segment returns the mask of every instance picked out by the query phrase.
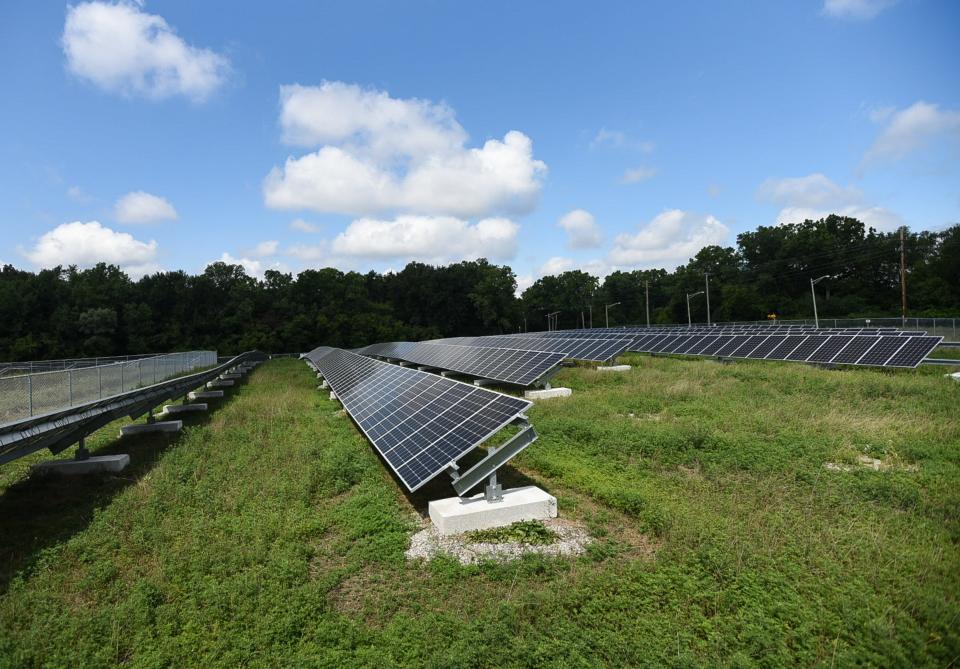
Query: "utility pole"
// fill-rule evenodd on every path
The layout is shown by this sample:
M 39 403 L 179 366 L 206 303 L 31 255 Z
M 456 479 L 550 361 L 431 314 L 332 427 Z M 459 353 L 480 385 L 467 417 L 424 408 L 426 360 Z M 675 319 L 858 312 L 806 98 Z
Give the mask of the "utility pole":
M 813 308 L 815 320 L 815 327 L 819 329 L 818 311 L 817 313 L 816 297 L 815 290 L 814 286 L 821 281 L 828 278 L 831 278 L 830 275 L 826 275 L 820 277 L 816 279 L 810 278 L 811 291 L 813 302 Z
M 645 281 L 645 293 L 646 315 L 646 325 L 649 329 L 650 325 L 649 299 L 649 281 Z
M 692 327 L 692 321 L 690 303 L 690 298 L 703 294 L 704 291 L 698 291 L 694 293 L 687 293 L 686 298 L 688 317 L 688 327 Z
M 901 286 L 902 318 L 902 322 L 905 327 L 907 311 L 906 273 L 905 252 L 905 226 L 900 227 L 900 264 Z
M 620 304 L 619 300 L 618 302 L 613 303 L 605 305 L 605 327 L 609 329 L 609 307 L 616 306 Z
M 592 330 L 593 327 L 592 322 L 592 304 L 588 305 L 589 313 L 589 326 Z
M 709 272 L 705 272 L 705 285 L 706 307 L 707 325 L 710 326 L 711 324 L 711 313 L 710 309 L 709 288 Z

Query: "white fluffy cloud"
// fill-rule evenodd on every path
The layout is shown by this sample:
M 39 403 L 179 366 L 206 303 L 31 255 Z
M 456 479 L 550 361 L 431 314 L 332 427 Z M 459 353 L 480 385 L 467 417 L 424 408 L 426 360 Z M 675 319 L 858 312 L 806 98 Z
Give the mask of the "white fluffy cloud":
M 576 209 L 569 212 L 559 219 L 558 226 L 565 230 L 567 234 L 567 245 L 572 248 L 590 248 L 599 246 L 602 240 L 602 233 L 595 220 L 594 216 L 584 209 Z
M 700 215 L 680 210 L 669 210 L 660 214 L 634 234 L 622 234 L 617 236 L 608 258 L 611 265 L 622 267 L 664 267 L 671 269 L 685 262 L 705 246 L 723 244 L 727 242 L 730 232 L 728 228 L 712 215 Z
M 275 240 L 269 240 L 258 243 L 255 247 L 244 252 L 245 254 L 255 258 L 271 257 L 277 254 L 279 246 L 279 241 Z
M 937 105 L 919 101 L 905 109 L 897 111 L 886 110 L 871 116 L 876 120 L 886 121 L 884 128 L 864 157 L 864 164 L 899 160 L 914 152 L 931 144 L 935 139 L 942 138 L 954 141 L 960 141 L 960 111 L 942 109 Z
M 781 209 L 777 216 L 777 224 L 799 223 L 805 220 L 818 220 L 832 214 L 856 218 L 868 226 L 884 231 L 894 230 L 904 224 L 900 216 L 884 208 L 867 203 L 862 192 L 854 187 L 838 185 L 822 174 L 815 173 L 808 176 L 766 180 L 759 188 L 757 194 L 759 199 L 781 205 Z
M 885 9 L 895 4 L 899 0 L 824 0 L 823 7 L 824 14 L 835 18 L 864 20 L 872 18 Z
M 380 220 L 365 218 L 354 221 L 332 241 L 331 250 L 334 255 L 380 259 L 414 259 L 429 262 L 445 262 L 482 257 L 508 259 L 515 256 L 519 226 L 510 220 L 499 218 L 483 219 L 474 224 L 452 217 L 432 217 L 408 215 L 389 220 Z
M 653 177 L 657 174 L 657 170 L 655 168 L 642 166 L 640 167 L 626 170 L 621 178 L 621 183 L 626 184 L 640 183 Z
M 229 73 L 229 61 L 213 51 L 188 45 L 162 17 L 144 12 L 138 5 L 128 2 L 111 3 L 95 1 L 68 7 L 62 42 L 68 70 L 108 91 L 157 99 L 180 95 L 201 102 L 225 82 Z
M 290 230 L 307 233 L 315 233 L 320 232 L 320 227 L 310 223 L 300 218 L 296 218 L 289 225 Z
M 167 200 L 159 196 L 142 191 L 137 191 L 126 194 L 115 203 L 114 211 L 116 219 L 121 223 L 132 224 L 144 224 L 177 219 L 178 215 L 172 204 Z
M 590 141 L 590 148 L 594 149 L 604 147 L 609 147 L 621 149 L 630 149 L 648 154 L 653 152 L 655 148 L 655 144 L 650 141 L 637 140 L 630 137 L 624 132 L 617 130 L 612 130 L 602 127 Z
M 264 181 L 264 201 L 271 208 L 364 215 L 398 211 L 422 215 L 479 218 L 497 215 L 527 213 L 536 206 L 547 165 L 533 158 L 532 141 L 517 130 L 508 132 L 502 140 L 490 139 L 479 148 L 466 148 L 466 134 L 448 107 L 417 99 L 396 99 L 383 92 L 339 82 L 326 82 L 317 87 L 285 86 L 281 88 L 281 125 L 285 142 L 306 146 L 320 145 L 316 151 L 297 157 L 289 157 L 283 166 L 273 168 Z
M 160 270 L 156 260 L 158 246 L 156 241 L 142 242 L 127 233 L 119 232 L 103 226 L 98 221 L 84 222 L 77 221 L 60 225 L 41 236 L 32 248 L 23 252 L 25 257 L 40 268 L 75 265 L 82 267 L 91 267 L 100 261 L 119 266 L 134 278 Z

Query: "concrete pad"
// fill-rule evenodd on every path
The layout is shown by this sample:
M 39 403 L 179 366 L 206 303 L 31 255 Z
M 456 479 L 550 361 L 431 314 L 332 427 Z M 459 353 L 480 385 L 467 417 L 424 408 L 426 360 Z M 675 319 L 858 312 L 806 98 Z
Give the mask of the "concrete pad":
M 323 378 L 323 377 L 322 373 L 317 372 L 316 377 L 318 380 L 322 380 Z
M 329 388 L 329 383 L 325 380 L 324 379 L 318 388 L 322 390 Z
M 492 382 L 491 380 L 485 379 L 475 379 L 472 384 L 478 387 L 483 387 L 491 384 Z
M 503 500 L 498 502 L 486 502 L 483 492 L 468 498 L 453 497 L 429 502 L 428 509 L 431 520 L 442 535 L 448 535 L 477 530 L 505 526 L 524 520 L 546 520 L 557 516 L 557 499 L 536 486 L 527 486 L 503 491 Z
M 163 432 L 171 433 L 181 431 L 183 423 L 179 420 L 161 421 L 150 423 L 126 425 L 121 428 L 120 433 L 120 437 L 146 433 Z
M 338 399 L 334 391 L 330 391 L 329 398 L 330 400 L 334 400 Z
M 194 391 L 187 394 L 189 400 L 223 398 L 225 392 L 221 390 L 215 390 L 213 391 Z
M 235 382 L 232 380 L 215 380 L 207 383 L 206 386 L 207 388 L 211 388 L 230 387 L 235 385 Z
M 615 365 L 611 366 L 598 366 L 596 371 L 611 372 L 622 372 L 627 371 L 631 369 L 631 365 Z
M 548 399 L 562 397 L 568 397 L 572 395 L 572 389 L 562 387 L 553 388 L 540 390 L 529 390 L 525 391 L 524 396 L 527 399 L 535 400 L 542 399 Z
M 945 377 L 952 378 L 956 381 L 960 383 L 960 372 L 956 372 L 956 373 L 949 374 L 945 374 Z
M 233 372 L 228 372 L 220 375 L 219 378 L 223 380 L 240 380 L 243 376 L 242 374 Z
M 61 475 L 77 475 L 110 472 L 120 472 L 130 464 L 130 458 L 128 454 L 118 454 L 114 455 L 91 456 L 83 460 L 54 460 L 38 463 L 31 466 L 31 473 L 38 475 L 56 474 Z
M 164 405 L 163 409 L 157 417 L 164 417 L 170 415 L 185 413 L 203 412 L 208 410 L 208 405 L 205 403 L 195 403 L 191 404 L 171 405 Z

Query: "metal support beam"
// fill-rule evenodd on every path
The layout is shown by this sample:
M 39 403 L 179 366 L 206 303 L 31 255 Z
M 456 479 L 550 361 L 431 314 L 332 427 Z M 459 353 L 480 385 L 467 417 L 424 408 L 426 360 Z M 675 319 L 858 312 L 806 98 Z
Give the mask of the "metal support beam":
M 523 416 L 515 423 L 524 426 L 521 430 L 506 442 L 496 449 L 491 449 L 486 457 L 463 474 L 455 478 L 452 485 L 459 496 L 463 496 L 486 479 L 490 479 L 490 486 L 498 487 L 495 476 L 496 470 L 539 438 L 532 425 L 531 426 Z

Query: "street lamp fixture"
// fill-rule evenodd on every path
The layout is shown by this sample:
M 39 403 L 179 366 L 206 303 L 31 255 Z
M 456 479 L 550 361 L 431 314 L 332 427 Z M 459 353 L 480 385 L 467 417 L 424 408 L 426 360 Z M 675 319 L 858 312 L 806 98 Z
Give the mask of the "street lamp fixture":
M 605 323 L 606 323 L 605 327 L 609 329 L 609 308 L 620 304 L 619 300 L 618 302 L 613 303 L 605 305 Z

